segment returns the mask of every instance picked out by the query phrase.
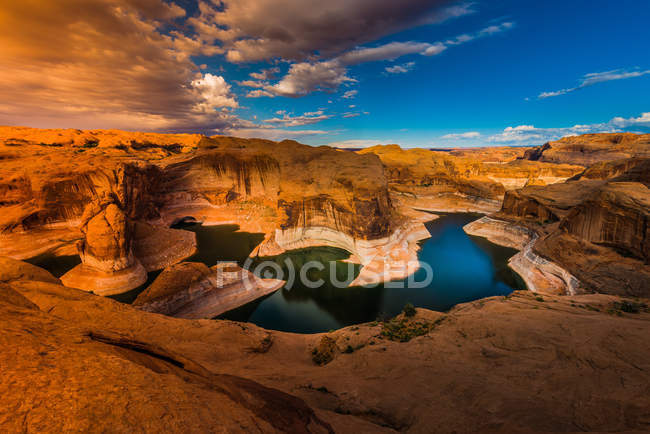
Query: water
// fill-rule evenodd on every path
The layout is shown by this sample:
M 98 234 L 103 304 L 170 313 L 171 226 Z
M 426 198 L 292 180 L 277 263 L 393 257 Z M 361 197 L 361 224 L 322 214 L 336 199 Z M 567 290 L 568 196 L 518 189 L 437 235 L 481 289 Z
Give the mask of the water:
M 468 236 L 461 227 L 481 216 L 473 214 L 448 214 L 426 224 L 432 238 L 423 241 L 419 259 L 433 267 L 434 278 L 430 285 L 420 289 L 410 288 L 393 288 L 388 284 L 370 288 L 353 287 L 338 288 L 329 281 L 329 265 L 334 264 L 338 280 L 345 280 L 349 265 L 352 270 L 350 280 L 358 273 L 360 267 L 341 262 L 350 255 L 341 249 L 321 247 L 292 251 L 271 259 L 280 267 L 289 258 L 297 270 L 301 265 L 310 261 L 318 261 L 326 266 L 325 271 L 311 270 L 309 276 L 312 281 L 321 278 L 326 282 L 322 287 L 314 289 L 301 285 L 297 278 L 291 289 L 282 289 L 268 296 L 226 313 L 218 318 L 251 322 L 268 329 L 305 333 L 316 333 L 393 316 L 399 313 L 406 303 L 434 310 L 445 311 L 457 304 L 495 295 L 506 295 L 517 289 L 526 289 L 522 279 L 507 266 L 507 260 L 518 251 L 496 245 L 483 238 Z M 237 225 L 205 226 L 198 224 L 184 224 L 176 227 L 195 232 L 197 236 L 198 253 L 186 260 L 214 265 L 219 261 L 236 261 L 242 266 L 251 252 L 264 239 L 263 234 L 240 232 Z M 28 261 L 50 271 L 59 277 L 79 263 L 78 256 L 57 257 L 48 253 Z M 130 304 L 153 280 L 160 272 L 150 272 L 147 284 L 128 292 L 111 298 Z M 415 281 L 422 280 L 423 269 L 415 274 Z
M 457 304 L 495 295 L 506 295 L 517 289 L 526 289 L 523 280 L 507 266 L 507 260 L 518 251 L 496 245 L 482 238 L 467 235 L 461 227 L 481 216 L 472 214 L 449 214 L 427 224 L 432 238 L 423 241 L 419 259 L 433 267 L 434 279 L 426 288 L 395 288 L 388 284 L 372 288 L 351 287 L 340 289 L 328 284 L 321 288 L 313 289 L 296 282 L 290 290 L 282 289 L 269 296 L 222 315 L 220 318 L 251 322 L 268 329 L 305 333 L 322 332 L 377 319 L 391 317 L 399 313 L 406 303 L 434 310 L 445 311 Z M 339 261 L 347 257 L 347 253 L 336 249 L 316 248 L 290 252 L 275 260 L 281 264 L 287 256 L 299 263 L 315 260 L 323 262 L 326 266 L 333 261 Z M 414 275 L 416 281 L 423 280 L 424 269 Z M 336 268 L 346 265 L 340 263 Z M 327 277 L 325 273 L 319 277 Z
M 78 255 L 73 255 L 57 256 L 51 252 L 46 252 L 44 253 L 24 261 L 45 269 L 49 271 L 53 275 L 58 278 L 64 275 L 65 273 L 81 263 L 81 261 Z

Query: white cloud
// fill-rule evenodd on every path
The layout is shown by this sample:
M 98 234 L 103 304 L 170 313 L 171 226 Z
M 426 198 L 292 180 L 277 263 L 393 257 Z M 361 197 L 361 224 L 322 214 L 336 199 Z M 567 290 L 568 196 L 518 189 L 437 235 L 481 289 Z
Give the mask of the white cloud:
M 300 116 L 292 116 L 281 110 L 275 113 L 283 117 L 264 120 L 265 123 L 276 124 L 281 124 L 287 127 L 302 126 L 312 124 L 331 118 L 333 116 L 324 114 L 324 110 L 320 110 L 313 112 L 307 112 Z
M 255 79 L 256 80 L 267 80 L 275 78 L 276 75 L 280 72 L 280 68 L 278 67 L 274 67 L 270 68 L 264 69 L 257 73 L 254 72 L 249 74 L 251 78 Z
M 346 91 L 342 96 L 343 99 L 351 99 L 355 97 L 358 93 L 358 91 L 356 90 L 348 90 L 350 91 Z M 328 103 L 331 103 L 331 101 L 328 101 Z
M 585 74 L 579 81 L 578 85 L 574 87 L 561 89 L 556 91 L 551 91 L 543 92 L 538 95 L 538 99 L 543 99 L 563 95 L 587 87 L 600 83 L 639 77 L 650 74 L 650 70 L 632 70 L 616 69 L 616 70 L 594 73 Z
M 325 145 L 328 146 L 338 148 L 364 148 L 374 146 L 382 143 L 378 140 L 346 140 L 344 141 L 333 142 Z
M 331 131 L 317 130 L 292 130 L 276 128 L 234 128 L 224 130 L 224 134 L 245 138 L 260 138 L 278 141 L 286 139 L 296 139 L 310 136 L 331 134 Z
M 405 55 L 412 54 L 422 54 L 433 45 L 428 43 L 408 41 L 410 42 L 393 42 L 375 47 L 369 47 L 357 48 L 338 57 L 338 61 L 345 65 L 353 65 L 362 63 L 386 60 L 392 60 Z
M 478 132 L 466 132 L 464 133 L 448 134 L 441 137 L 441 139 L 448 140 L 458 140 L 477 139 L 481 137 L 481 134 Z
M 263 89 L 267 92 L 277 96 L 300 97 L 319 90 L 330 91 L 335 91 L 343 84 L 357 81 L 348 76 L 348 67 L 362 63 L 389 60 L 393 60 L 405 55 L 416 54 L 427 56 L 438 55 L 448 48 L 446 44 L 441 42 L 432 43 L 409 41 L 407 42 L 393 42 L 375 47 L 358 47 L 332 59 L 318 62 L 305 62 L 295 63 L 291 65 L 287 74 L 277 83 L 273 85 L 264 85 Z M 459 41 L 463 40 L 467 42 L 511 29 L 515 25 L 511 23 L 503 23 L 485 28 L 462 38 L 455 38 Z M 264 96 L 260 91 L 254 96 Z M 451 45 L 458 45 L 462 42 L 457 42 Z
M 275 94 L 265 90 L 258 89 L 250 91 L 246 95 L 246 97 L 251 98 L 267 97 L 271 97 L 272 98 L 276 96 Z
M 538 128 L 531 125 L 523 125 L 505 128 L 501 133 L 488 137 L 487 141 L 493 143 L 513 144 L 522 145 L 539 145 L 548 141 L 557 140 L 564 137 L 595 133 L 608 133 L 621 132 L 637 128 L 650 128 L 650 112 L 642 114 L 638 117 L 626 118 L 616 117 L 607 122 L 584 125 L 575 125 L 570 127 L 548 128 Z
M 385 71 L 390 74 L 399 74 L 406 73 L 413 69 L 414 65 L 415 67 L 415 62 L 409 62 L 399 65 L 390 66 L 385 68 Z
M 267 91 L 280 96 L 296 97 L 303 96 L 318 90 L 335 91 L 342 83 L 356 82 L 356 80 L 347 76 L 347 71 L 345 67 L 335 60 L 316 63 L 299 63 L 291 65 L 288 74 L 274 85 L 265 88 Z
M 207 112 L 216 108 L 226 107 L 233 108 L 237 108 L 238 104 L 233 94 L 232 95 L 230 86 L 223 77 L 214 75 L 207 73 L 202 78 L 192 81 L 191 85 L 199 92 L 203 100 L 197 104 L 198 111 Z

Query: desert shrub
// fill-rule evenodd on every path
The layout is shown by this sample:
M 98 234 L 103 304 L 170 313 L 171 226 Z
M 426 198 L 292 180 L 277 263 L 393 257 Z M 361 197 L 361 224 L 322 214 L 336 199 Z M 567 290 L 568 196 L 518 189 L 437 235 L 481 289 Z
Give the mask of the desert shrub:
M 621 301 L 613 303 L 613 309 L 621 311 L 627 313 L 632 313 L 636 314 L 642 311 L 647 311 L 648 309 L 647 304 L 643 303 L 626 300 Z
M 410 303 L 406 303 L 403 309 L 403 312 L 406 317 L 413 317 L 415 316 L 417 312 L 414 306 Z
M 416 337 L 425 335 L 435 328 L 435 326 L 441 322 L 442 318 L 435 322 L 423 321 L 416 321 L 404 319 L 394 319 L 383 323 L 382 326 L 381 336 L 393 341 L 403 342 L 407 342 Z
M 318 346 L 312 350 L 312 359 L 314 363 L 321 366 L 325 365 L 333 360 L 336 352 L 337 348 L 335 340 L 327 336 L 323 336 L 320 341 Z

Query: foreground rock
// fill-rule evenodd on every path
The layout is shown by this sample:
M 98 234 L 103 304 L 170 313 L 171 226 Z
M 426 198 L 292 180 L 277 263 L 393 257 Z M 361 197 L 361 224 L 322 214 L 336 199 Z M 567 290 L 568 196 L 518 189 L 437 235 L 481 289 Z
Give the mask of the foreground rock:
M 205 318 L 212 318 L 274 292 L 284 286 L 285 281 L 274 279 L 263 279 L 258 277 L 234 263 L 222 263 L 210 268 L 201 263 L 184 262 L 170 267 L 164 270 L 149 287 L 138 296 L 133 305 L 142 310 L 182 318 L 196 319 Z
M 133 225 L 127 218 L 123 210 L 111 199 L 105 198 L 101 201 L 93 202 L 87 206 L 81 220 L 81 230 L 85 238 L 78 243 L 78 250 L 82 263 L 61 277 L 62 282 L 69 287 L 81 288 L 95 292 L 101 295 L 110 295 L 127 291 L 143 284 L 147 278 L 146 271 L 140 262 L 134 257 L 132 245 L 133 237 Z
M 3 370 L 0 386 L 3 403 L 0 407 L 0 429 L 4 432 L 130 432 L 136 431 L 195 432 L 331 432 L 331 428 L 324 422 L 300 399 L 241 377 L 219 374 L 188 358 L 180 348 L 173 348 L 129 331 L 108 328 L 89 320 L 71 320 L 63 312 L 82 300 L 81 293 L 53 284 L 30 282 L 22 282 L 20 291 L 25 293 L 25 297 L 6 284 L 0 284 L 0 360 Z M 132 320 L 138 317 L 124 316 L 117 304 L 93 296 L 113 319 Z M 50 314 L 41 303 L 48 297 L 46 293 L 57 297 L 72 297 L 58 308 L 50 307 Z M 33 290 L 41 294 L 36 304 L 29 301 L 29 292 Z M 85 309 L 84 314 L 93 315 L 92 309 Z M 152 316 L 153 326 L 160 320 Z
M 329 334 L 301 335 L 267 331 L 254 326 L 224 321 L 190 321 L 151 314 L 113 301 L 51 283 L 19 280 L 0 288 L 0 363 L 4 369 L 0 381 L 0 428 L 4 431 L 166 431 L 327 432 L 330 428 L 337 432 L 502 432 L 645 431 L 650 417 L 648 336 L 650 321 L 646 300 L 626 300 L 607 295 L 543 296 L 522 292 L 461 305 L 446 314 L 419 309 L 411 320 L 353 326 Z M 326 357 L 316 359 L 314 353 L 327 350 Z

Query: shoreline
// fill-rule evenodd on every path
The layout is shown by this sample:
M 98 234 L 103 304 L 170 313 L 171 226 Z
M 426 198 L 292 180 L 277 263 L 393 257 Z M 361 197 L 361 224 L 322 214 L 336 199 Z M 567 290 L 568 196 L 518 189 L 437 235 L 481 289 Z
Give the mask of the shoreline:
M 482 237 L 496 244 L 520 250 L 508 262 L 509 267 L 520 275 L 531 292 L 552 295 L 578 295 L 580 286 L 580 281 L 559 265 L 536 254 L 533 250 L 535 244 L 539 238 L 537 234 L 527 228 L 506 221 L 486 216 L 464 226 L 464 231 L 470 235 Z

